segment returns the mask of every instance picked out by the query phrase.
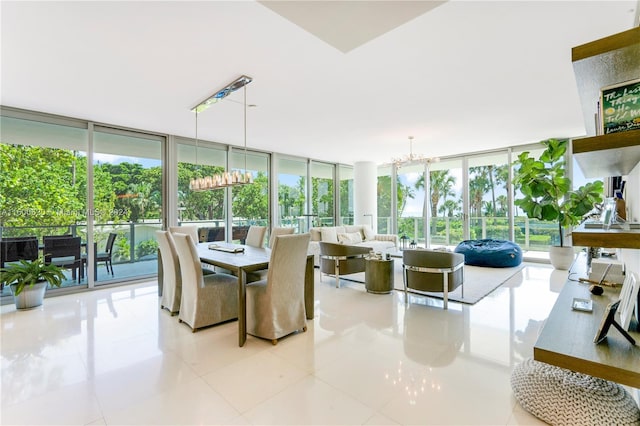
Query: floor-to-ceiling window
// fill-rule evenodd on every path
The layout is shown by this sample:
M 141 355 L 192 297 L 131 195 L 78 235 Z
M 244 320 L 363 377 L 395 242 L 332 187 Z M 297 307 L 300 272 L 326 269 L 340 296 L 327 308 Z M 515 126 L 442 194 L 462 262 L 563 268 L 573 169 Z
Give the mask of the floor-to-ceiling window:
M 339 208 L 338 223 L 341 225 L 354 225 L 354 184 L 353 167 L 343 165 L 339 165 Z
M 392 233 L 395 232 L 395 224 L 393 212 L 394 208 L 393 196 L 396 192 L 392 180 L 392 166 L 382 166 L 378 168 L 377 187 L 378 202 L 377 205 L 377 223 L 375 224 L 377 228 L 377 233 L 382 234 Z
M 225 240 L 226 202 L 224 189 L 202 191 L 195 191 L 190 188 L 191 179 L 209 176 L 223 172 L 226 167 L 227 152 L 223 147 L 201 142 L 194 144 L 192 140 L 177 139 L 177 178 L 178 182 L 177 211 L 179 224 L 196 226 L 200 227 L 205 240 Z
M 520 209 L 516 207 L 514 209 L 514 228 L 515 242 L 519 244 L 523 250 L 547 252 L 550 246 L 559 243 L 557 224 L 528 218 L 526 214 Z M 540 145 L 531 145 L 533 146 L 518 147 L 513 150 L 512 159 L 514 163 L 522 152 L 529 152 L 532 157 L 539 158 L 540 154 L 544 151 L 544 147 Z M 522 196 L 521 192 L 514 188 L 514 200 Z M 517 166 L 514 166 L 514 170 L 517 170 Z
M 251 173 L 253 184 L 234 187 L 232 189 L 232 203 L 233 227 L 235 236 L 240 238 L 251 225 L 269 226 L 269 157 L 267 154 L 239 151 L 232 151 L 231 156 L 231 169 L 238 170 Z M 267 240 L 269 235 L 264 235 Z
M 306 209 L 307 177 L 307 161 L 298 159 L 278 158 L 277 171 L 278 169 L 278 201 L 279 209 L 278 214 L 280 226 L 290 227 L 294 227 L 297 233 L 307 232 L 310 226 L 314 225 L 313 214 L 308 214 Z
M 397 181 L 397 192 L 398 202 L 397 207 L 398 229 L 398 233 L 401 238 L 406 238 L 409 244 L 424 244 L 425 240 L 424 219 L 427 206 L 425 203 L 425 182 L 424 178 L 425 168 L 425 164 L 420 163 L 403 166 L 398 168 Z
M 335 225 L 334 200 L 334 191 L 335 165 L 331 164 L 312 161 L 310 165 L 311 185 L 311 211 L 314 216 L 315 223 L 320 226 L 331 226 Z
M 67 235 L 82 238 L 81 256 L 86 256 L 87 236 L 87 145 L 88 135 L 86 123 L 69 119 L 30 114 L 10 113 L 3 111 L 0 124 L 0 237 L 7 242 L 14 237 L 36 237 L 40 250 L 39 255 L 44 257 L 44 236 Z M 87 276 L 80 272 L 80 267 L 65 271 L 67 277 L 62 287 L 87 286 Z M 2 296 L 9 295 L 9 288 L 3 288 Z
M 162 228 L 163 183 L 162 152 L 165 137 L 99 126 L 95 126 L 93 135 L 93 195 L 95 212 L 93 226 L 93 237 L 98 254 L 106 252 L 109 234 L 115 234 L 110 261 L 98 262 L 94 276 L 98 284 L 111 281 L 154 274 L 157 272 L 157 252 L 158 246 L 154 232 Z M 113 270 L 113 275 L 108 272 L 106 265 L 109 263 L 119 266 Z
M 509 176 L 508 153 L 504 152 L 499 152 L 468 157 L 468 175 L 469 209 L 470 213 L 469 226 L 471 239 L 484 239 L 488 238 L 508 240 L 510 236 L 508 216 L 508 180 Z
M 430 219 L 430 246 L 455 246 L 464 239 L 463 206 L 463 186 L 462 159 L 449 159 L 430 163 L 428 204 Z

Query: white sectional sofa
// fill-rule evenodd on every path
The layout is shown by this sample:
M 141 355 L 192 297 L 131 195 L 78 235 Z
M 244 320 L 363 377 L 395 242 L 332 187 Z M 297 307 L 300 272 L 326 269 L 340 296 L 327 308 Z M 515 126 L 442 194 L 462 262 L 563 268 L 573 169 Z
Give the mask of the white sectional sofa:
M 367 247 L 377 252 L 399 250 L 399 240 L 397 235 L 387 234 L 375 234 L 369 226 L 363 225 L 344 225 L 346 226 L 322 227 L 314 227 L 310 228 L 310 241 L 308 250 L 308 254 L 313 254 L 315 265 L 319 267 L 319 259 L 320 249 L 319 242 L 322 241 Z

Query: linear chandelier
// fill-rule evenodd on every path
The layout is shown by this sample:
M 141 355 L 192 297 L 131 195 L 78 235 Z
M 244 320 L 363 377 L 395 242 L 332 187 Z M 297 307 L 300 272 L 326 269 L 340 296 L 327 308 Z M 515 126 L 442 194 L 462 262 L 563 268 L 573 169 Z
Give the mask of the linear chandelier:
M 409 135 L 408 139 L 409 139 L 410 150 L 409 154 L 397 158 L 393 158 L 389 164 L 394 165 L 398 168 L 408 165 L 415 164 L 428 164 L 440 161 L 440 157 L 427 157 L 421 154 L 414 154 L 412 147 L 414 137 Z
M 247 170 L 247 110 L 246 87 L 253 79 L 245 75 L 242 75 L 195 106 L 191 109 L 195 114 L 196 166 L 198 155 L 198 115 L 212 105 L 220 101 L 241 88 L 243 88 L 244 132 L 244 171 L 235 170 L 198 178 L 191 179 L 189 187 L 193 191 L 203 191 L 214 190 L 229 187 L 245 185 L 253 183 L 252 173 Z

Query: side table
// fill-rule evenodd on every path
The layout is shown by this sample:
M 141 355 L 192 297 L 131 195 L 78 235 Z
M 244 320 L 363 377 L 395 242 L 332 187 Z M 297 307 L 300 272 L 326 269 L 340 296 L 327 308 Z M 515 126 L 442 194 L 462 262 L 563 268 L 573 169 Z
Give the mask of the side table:
M 394 260 L 366 259 L 365 264 L 365 285 L 367 292 L 378 294 L 387 294 L 392 292 L 394 287 Z

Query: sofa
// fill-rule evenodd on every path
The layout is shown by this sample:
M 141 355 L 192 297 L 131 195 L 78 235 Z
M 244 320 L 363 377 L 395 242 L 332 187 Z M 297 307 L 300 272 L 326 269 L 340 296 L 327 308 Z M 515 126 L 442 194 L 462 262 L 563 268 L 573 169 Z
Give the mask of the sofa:
M 342 226 L 322 227 L 314 227 L 310 228 L 310 241 L 308 250 L 308 254 L 314 254 L 314 264 L 319 267 L 320 241 L 367 247 L 376 252 L 398 251 L 399 247 L 399 240 L 397 235 L 389 234 L 375 234 L 369 226 L 365 225 L 346 225 Z

